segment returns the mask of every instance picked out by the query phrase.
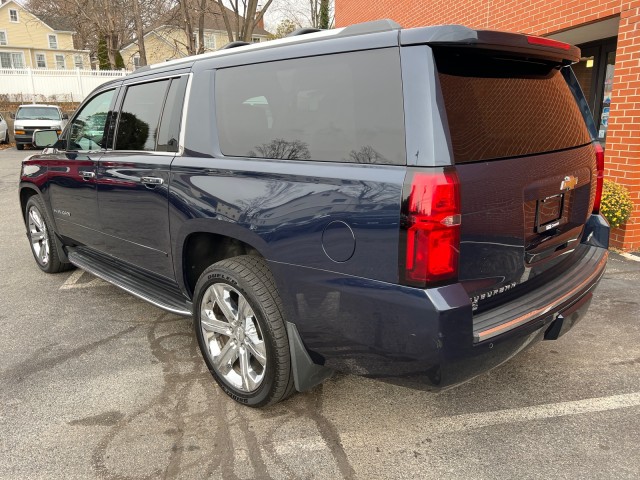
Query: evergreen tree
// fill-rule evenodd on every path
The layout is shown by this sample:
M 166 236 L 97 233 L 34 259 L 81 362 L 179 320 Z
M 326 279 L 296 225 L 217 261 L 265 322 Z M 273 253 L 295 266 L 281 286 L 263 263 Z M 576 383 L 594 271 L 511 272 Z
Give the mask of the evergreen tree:
M 329 7 L 329 0 L 320 0 L 320 6 L 319 19 L 318 28 L 325 29 L 329 29 L 330 16 Z
M 116 69 L 123 69 L 125 68 L 125 64 L 123 59 L 119 51 L 117 51 L 116 54 L 116 66 L 115 64 Z
M 292 20 L 288 19 L 283 19 L 277 27 L 275 34 L 270 34 L 268 37 L 269 40 L 281 38 L 285 37 L 288 34 L 296 30 L 297 26 Z
M 109 61 L 107 47 L 106 39 L 102 36 L 99 37 L 97 51 L 98 55 L 99 69 L 102 70 L 111 70 L 111 66 Z

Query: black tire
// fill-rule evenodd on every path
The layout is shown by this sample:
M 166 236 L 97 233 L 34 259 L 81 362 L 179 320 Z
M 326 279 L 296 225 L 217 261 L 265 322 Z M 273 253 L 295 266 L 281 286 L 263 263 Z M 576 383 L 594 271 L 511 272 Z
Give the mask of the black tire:
M 39 268 L 46 273 L 58 273 L 72 268 L 71 264 L 61 261 L 58 254 L 58 240 L 47 214 L 42 199 L 37 195 L 33 195 L 28 200 L 25 207 L 25 222 L 27 229 L 27 235 L 33 256 Z M 42 236 L 42 240 L 38 240 L 37 235 Z M 36 214 L 39 220 L 35 222 Z
M 202 355 L 211 374 L 226 394 L 241 404 L 253 407 L 264 407 L 278 402 L 288 397 L 294 390 L 293 378 L 288 338 L 280 300 L 272 275 L 264 259 L 256 256 L 238 256 L 213 264 L 202 273 L 195 287 L 194 304 L 194 327 Z M 256 320 L 259 328 L 252 330 L 252 335 L 260 336 L 261 349 L 266 347 L 266 365 L 262 366 L 246 353 L 245 354 L 262 373 L 261 383 L 252 391 L 242 390 L 245 383 L 241 378 L 241 388 L 229 381 L 228 375 L 242 376 L 239 356 L 223 365 L 229 371 L 225 374 L 216 367 L 210 347 L 215 341 L 216 348 L 226 349 L 226 342 L 220 348 L 220 343 L 228 337 L 228 342 L 239 345 L 238 350 L 252 352 L 242 344 L 253 342 L 248 335 L 231 333 L 220 334 L 208 332 L 208 341 L 202 323 L 203 302 L 210 307 L 210 315 L 215 311 L 217 305 L 209 302 L 214 286 L 230 292 L 229 298 L 232 303 L 231 296 L 237 294 L 237 306 L 236 311 L 240 309 L 240 294 L 245 298 L 254 315 L 246 317 L 253 327 Z M 224 320 L 224 314 L 218 305 L 219 316 Z M 205 322 L 212 319 L 205 314 Z M 242 317 L 236 313 L 236 319 Z
M 19 150 L 23 150 L 24 148 L 24 144 L 16 143 L 16 149 Z

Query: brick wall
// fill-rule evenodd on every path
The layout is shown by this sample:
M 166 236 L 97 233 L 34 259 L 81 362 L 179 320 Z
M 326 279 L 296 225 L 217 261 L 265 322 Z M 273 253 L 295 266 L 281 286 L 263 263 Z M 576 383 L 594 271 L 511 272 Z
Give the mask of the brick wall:
M 606 153 L 607 167 L 606 176 L 629 188 L 634 204 L 634 214 L 630 223 L 613 231 L 612 240 L 614 245 L 640 251 L 640 0 L 631 3 L 634 7 L 622 10 L 619 30 L 609 126 L 607 134 L 607 148 Z
M 383 18 L 393 19 L 404 27 L 455 23 L 474 28 L 483 28 L 544 35 L 619 15 L 620 21 L 612 97 L 606 147 L 607 177 L 625 186 L 631 191 L 635 206 L 634 215 L 627 225 L 614 231 L 611 238 L 613 246 L 640 251 L 640 0 L 458 0 L 454 2 L 447 0 L 336 0 L 336 26 L 341 26 Z

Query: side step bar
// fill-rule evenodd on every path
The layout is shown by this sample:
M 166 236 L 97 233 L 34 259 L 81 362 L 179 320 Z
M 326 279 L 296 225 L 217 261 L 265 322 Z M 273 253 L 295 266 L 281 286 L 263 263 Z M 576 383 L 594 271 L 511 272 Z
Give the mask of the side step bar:
M 68 259 L 74 265 L 122 289 L 131 294 L 160 308 L 179 315 L 191 316 L 190 302 L 182 294 L 177 287 L 166 281 L 150 277 L 116 263 L 116 261 L 107 256 L 93 252 L 81 247 L 68 248 Z M 126 275 L 121 272 L 126 269 Z

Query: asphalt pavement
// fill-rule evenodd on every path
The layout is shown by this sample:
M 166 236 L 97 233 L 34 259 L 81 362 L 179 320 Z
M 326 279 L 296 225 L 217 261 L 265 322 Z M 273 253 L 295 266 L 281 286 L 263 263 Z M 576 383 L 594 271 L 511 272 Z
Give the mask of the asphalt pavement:
M 20 161 L 29 151 L 0 150 L 0 479 L 141 479 L 145 478 L 300 479 L 488 479 L 541 478 L 640 479 L 640 261 L 613 254 L 587 317 L 559 341 L 537 343 L 506 364 L 463 385 L 438 394 L 412 390 L 364 378 L 339 374 L 314 389 L 268 409 L 255 410 L 240 406 L 226 397 L 213 381 L 200 356 L 190 319 L 166 313 L 80 270 L 53 275 L 42 274 L 32 258 L 21 217 L 17 190 Z

